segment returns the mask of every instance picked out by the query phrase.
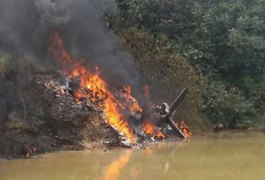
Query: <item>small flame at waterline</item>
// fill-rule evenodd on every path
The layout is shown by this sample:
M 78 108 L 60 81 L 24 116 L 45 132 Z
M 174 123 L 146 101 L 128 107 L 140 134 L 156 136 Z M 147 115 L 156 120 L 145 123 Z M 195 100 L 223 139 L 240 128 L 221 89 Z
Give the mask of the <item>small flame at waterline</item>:
M 158 139 L 164 139 L 165 137 L 165 136 L 162 132 L 155 128 L 154 124 L 149 121 L 145 121 L 143 125 L 143 130 L 147 135 L 156 137 Z

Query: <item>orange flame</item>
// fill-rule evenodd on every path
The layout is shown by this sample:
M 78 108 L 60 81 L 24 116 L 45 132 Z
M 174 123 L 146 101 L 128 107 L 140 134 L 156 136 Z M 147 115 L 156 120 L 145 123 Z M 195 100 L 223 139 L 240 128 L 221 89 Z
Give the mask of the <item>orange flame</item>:
M 109 165 L 106 172 L 105 177 L 104 179 L 107 180 L 114 180 L 118 179 L 119 176 L 122 169 L 128 162 L 132 154 L 132 151 L 127 151 L 126 154 L 122 155 L 118 160 L 114 162 Z
M 160 140 L 165 138 L 165 135 L 160 131 L 158 131 L 155 136 L 157 139 L 161 139 Z
M 155 128 L 153 124 L 149 121 L 146 121 L 144 124 L 143 129 L 146 134 L 152 136 L 154 134 Z
M 95 72 L 91 72 L 82 62 L 84 60 L 74 58 L 64 47 L 64 43 L 63 39 L 57 31 L 53 36 L 52 41 L 52 49 L 50 49 L 50 54 L 52 58 L 59 60 L 62 65 L 69 66 L 68 71 L 63 70 L 64 74 L 70 77 L 75 77 L 80 79 L 80 88 L 74 91 L 74 95 L 77 100 L 84 98 L 89 99 L 90 101 L 95 103 L 103 109 L 105 117 L 108 124 L 116 129 L 121 133 L 128 139 L 129 139 L 132 144 L 136 143 L 136 140 L 132 130 L 129 126 L 122 114 L 120 112 L 118 105 L 118 101 L 112 94 L 108 88 L 107 84 L 100 76 L 100 72 L 98 67 L 95 68 Z
M 125 95 L 126 103 L 127 104 L 130 111 L 131 112 L 139 112 L 141 113 L 143 111 L 138 102 L 131 94 L 131 86 L 126 86 L 128 87 L 123 87 L 122 90 L 123 94 Z
M 145 121 L 143 125 L 143 130 L 145 133 L 146 134 L 150 136 L 154 136 L 158 139 L 160 139 L 160 140 L 165 138 L 165 136 L 162 132 L 155 128 L 154 124 L 149 121 Z
M 181 129 L 181 130 L 185 136 L 187 139 L 187 137 L 191 137 L 192 135 L 192 133 L 188 125 L 183 121 L 180 121 L 176 123 L 179 129 Z

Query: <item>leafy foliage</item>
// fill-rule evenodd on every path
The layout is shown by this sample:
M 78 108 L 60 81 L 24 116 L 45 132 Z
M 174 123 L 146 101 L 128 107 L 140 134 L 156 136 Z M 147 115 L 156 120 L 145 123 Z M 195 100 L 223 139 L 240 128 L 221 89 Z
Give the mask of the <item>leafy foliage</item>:
M 215 84 L 211 83 L 203 90 L 202 97 L 202 103 L 200 106 L 201 111 L 205 113 L 209 117 L 210 123 L 215 125 L 222 124 L 226 128 L 244 128 L 253 125 L 255 119 L 253 119 L 257 113 L 255 108 L 252 102 L 241 95 L 239 90 L 235 88 L 230 88 L 232 89 L 226 90 L 222 84 L 215 83 Z
M 200 92 L 201 87 L 203 83 L 203 78 L 190 64 L 186 58 L 172 51 L 169 40 L 165 36 L 155 37 L 150 33 L 140 30 L 136 28 L 129 28 L 119 33 L 122 39 L 127 47 L 135 56 L 136 62 L 140 68 L 144 79 L 147 84 L 151 84 L 156 89 L 163 90 L 165 94 L 158 95 L 156 92 L 155 96 L 161 97 L 161 95 L 164 99 L 167 95 L 172 102 L 172 97 L 176 97 L 176 91 L 179 91 L 181 88 L 186 87 L 189 89 L 189 97 L 184 103 L 180 112 L 185 110 L 186 116 L 189 115 L 189 120 L 198 123 L 196 124 L 201 124 L 200 120 L 197 116 L 196 107 L 198 103 L 199 99 L 198 99 Z M 185 118 L 185 114 L 182 114 L 181 118 Z
M 207 116 L 209 120 L 212 124 L 220 123 L 224 124 L 226 128 L 236 128 L 244 126 L 248 121 L 255 122 L 262 118 L 264 113 L 265 90 L 265 0 L 164 0 L 160 1 L 156 0 L 116 0 L 118 6 L 116 13 L 108 15 L 107 22 L 108 26 L 121 36 L 127 46 L 134 54 L 145 78 L 153 82 L 160 81 L 174 82 L 176 86 L 187 86 L 192 92 L 191 98 L 197 101 L 191 104 L 197 104 L 197 109 Z

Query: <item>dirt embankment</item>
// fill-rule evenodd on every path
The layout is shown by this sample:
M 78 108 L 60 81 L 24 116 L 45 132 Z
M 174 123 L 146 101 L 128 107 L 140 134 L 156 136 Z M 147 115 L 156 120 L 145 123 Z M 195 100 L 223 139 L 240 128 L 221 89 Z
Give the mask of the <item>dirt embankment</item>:
M 2 112 L 5 115 L 0 118 L 0 158 L 26 158 L 39 153 L 45 153 L 50 151 L 65 150 L 91 149 L 101 147 L 106 147 L 103 142 L 115 142 L 118 134 L 105 124 L 102 116 L 102 112 L 91 104 L 76 102 L 73 96 L 61 88 L 59 75 L 53 74 L 36 74 L 31 77 L 29 91 L 24 90 L 18 95 L 19 103 L 21 105 L 13 105 L 9 108 L 10 100 L 11 99 L 5 98 L 1 101 L 3 109 Z M 27 102 L 29 100 L 32 102 Z

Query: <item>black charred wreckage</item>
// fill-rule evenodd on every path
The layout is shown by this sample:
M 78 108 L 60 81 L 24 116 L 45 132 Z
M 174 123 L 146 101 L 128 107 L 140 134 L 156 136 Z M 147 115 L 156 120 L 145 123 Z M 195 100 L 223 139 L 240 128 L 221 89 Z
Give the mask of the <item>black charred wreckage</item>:
M 188 92 L 187 88 L 184 88 L 180 93 L 175 99 L 171 105 L 169 107 L 168 103 L 164 102 L 160 105 L 151 106 L 151 111 L 152 115 L 151 116 L 155 118 L 155 128 L 156 128 L 164 134 L 166 135 L 178 137 L 185 139 L 187 137 L 183 131 L 183 129 L 178 126 L 179 125 L 174 122 L 173 118 L 176 112 L 178 107 L 184 99 Z M 141 126 L 143 119 L 143 112 L 130 112 L 130 115 L 132 119 L 137 120 L 136 124 L 132 123 L 134 127 L 135 133 L 138 137 L 137 140 L 138 144 L 144 141 L 154 141 L 164 139 L 164 137 L 162 138 L 154 138 L 154 136 L 151 136 L 144 132 L 142 127 Z M 68 94 L 74 95 L 74 92 L 79 83 L 75 81 L 79 80 L 66 78 L 61 88 L 64 91 Z M 123 134 L 118 132 L 118 131 L 115 127 L 111 127 L 119 133 L 119 141 L 123 146 L 130 147 L 132 146 L 132 143 L 125 138 Z M 123 97 L 123 93 L 125 95 L 127 90 L 122 88 L 121 93 L 117 93 L 118 95 L 117 96 Z M 109 144 L 117 144 L 110 141 L 105 141 L 102 143 Z M 81 99 L 81 101 L 85 102 L 87 100 L 85 99 Z M 89 106 L 93 106 L 90 102 Z

